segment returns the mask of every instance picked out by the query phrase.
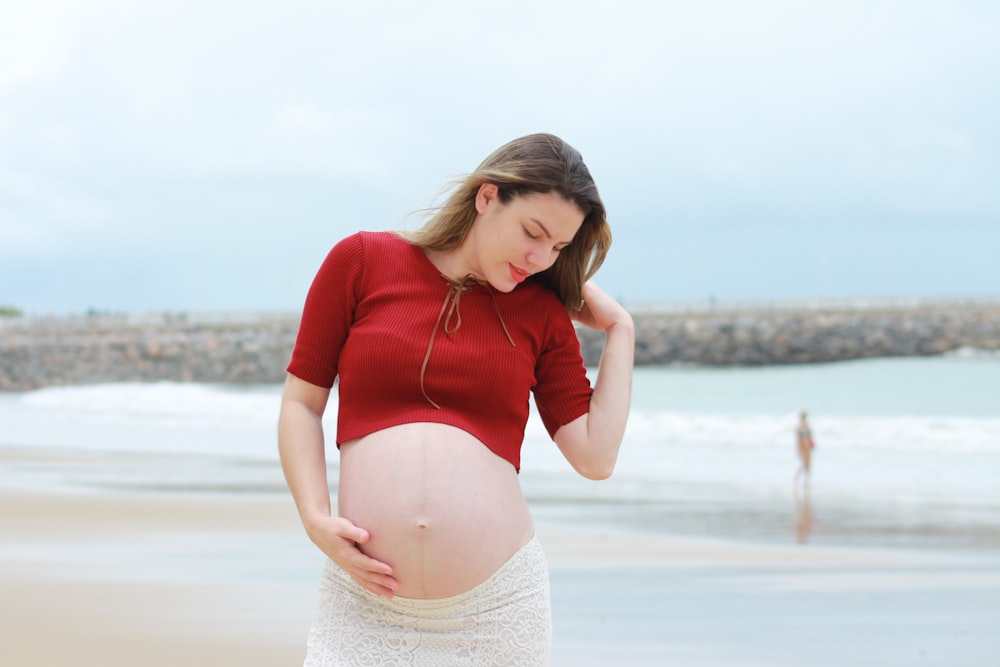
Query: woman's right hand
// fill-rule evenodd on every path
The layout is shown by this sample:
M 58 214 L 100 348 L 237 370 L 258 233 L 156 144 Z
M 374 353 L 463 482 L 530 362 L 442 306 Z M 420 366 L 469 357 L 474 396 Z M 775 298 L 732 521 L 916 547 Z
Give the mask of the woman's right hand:
M 398 588 L 398 583 L 392 576 L 393 571 L 391 566 L 366 555 L 360 548 L 371 538 L 369 532 L 355 525 L 346 518 L 326 516 L 316 520 L 307 528 L 310 539 L 336 564 L 367 590 L 377 595 L 391 599 Z

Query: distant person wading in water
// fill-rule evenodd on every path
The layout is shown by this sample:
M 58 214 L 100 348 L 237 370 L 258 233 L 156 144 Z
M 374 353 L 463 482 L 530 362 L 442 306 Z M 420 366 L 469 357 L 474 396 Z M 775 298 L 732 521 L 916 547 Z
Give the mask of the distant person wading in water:
M 800 464 L 795 475 L 796 490 L 801 484 L 804 489 L 808 490 L 811 470 L 811 461 L 812 451 L 815 447 L 815 443 L 813 439 L 811 429 L 807 419 L 808 415 L 805 411 L 801 411 L 799 418 L 799 423 L 796 430 L 797 450 L 797 454 Z

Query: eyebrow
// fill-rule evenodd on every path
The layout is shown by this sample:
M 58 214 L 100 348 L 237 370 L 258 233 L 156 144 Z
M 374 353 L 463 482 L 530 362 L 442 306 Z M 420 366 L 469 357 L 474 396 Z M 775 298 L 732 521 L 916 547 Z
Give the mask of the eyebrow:
M 540 227 L 547 238 L 553 239 L 552 235 L 544 224 L 539 220 L 529 216 L 529 220 L 534 223 Z M 568 241 L 564 242 L 558 243 L 564 245 L 569 245 L 572 241 Z

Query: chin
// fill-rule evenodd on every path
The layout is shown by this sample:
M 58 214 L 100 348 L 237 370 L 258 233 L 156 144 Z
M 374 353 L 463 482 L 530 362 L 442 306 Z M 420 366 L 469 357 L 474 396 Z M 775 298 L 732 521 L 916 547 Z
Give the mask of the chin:
M 516 285 L 513 285 L 510 277 L 500 272 L 483 271 L 480 281 L 487 284 L 495 290 L 504 293 L 512 291 Z
M 500 292 L 504 293 L 508 293 L 514 290 L 519 284 L 512 281 L 506 280 L 499 285 L 491 281 L 490 280 L 490 285 L 495 289 Z

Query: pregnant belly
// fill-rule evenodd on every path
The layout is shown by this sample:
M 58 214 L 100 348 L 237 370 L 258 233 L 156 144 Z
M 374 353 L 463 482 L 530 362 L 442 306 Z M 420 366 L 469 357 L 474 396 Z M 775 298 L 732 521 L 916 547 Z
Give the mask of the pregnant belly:
M 461 593 L 483 582 L 533 535 L 532 521 L 513 466 L 465 431 L 441 424 L 415 423 L 385 429 L 341 446 L 338 513 L 369 532 L 371 537 L 363 549 L 368 555 L 392 566 L 399 585 L 397 596 L 416 598 L 441 598 Z

